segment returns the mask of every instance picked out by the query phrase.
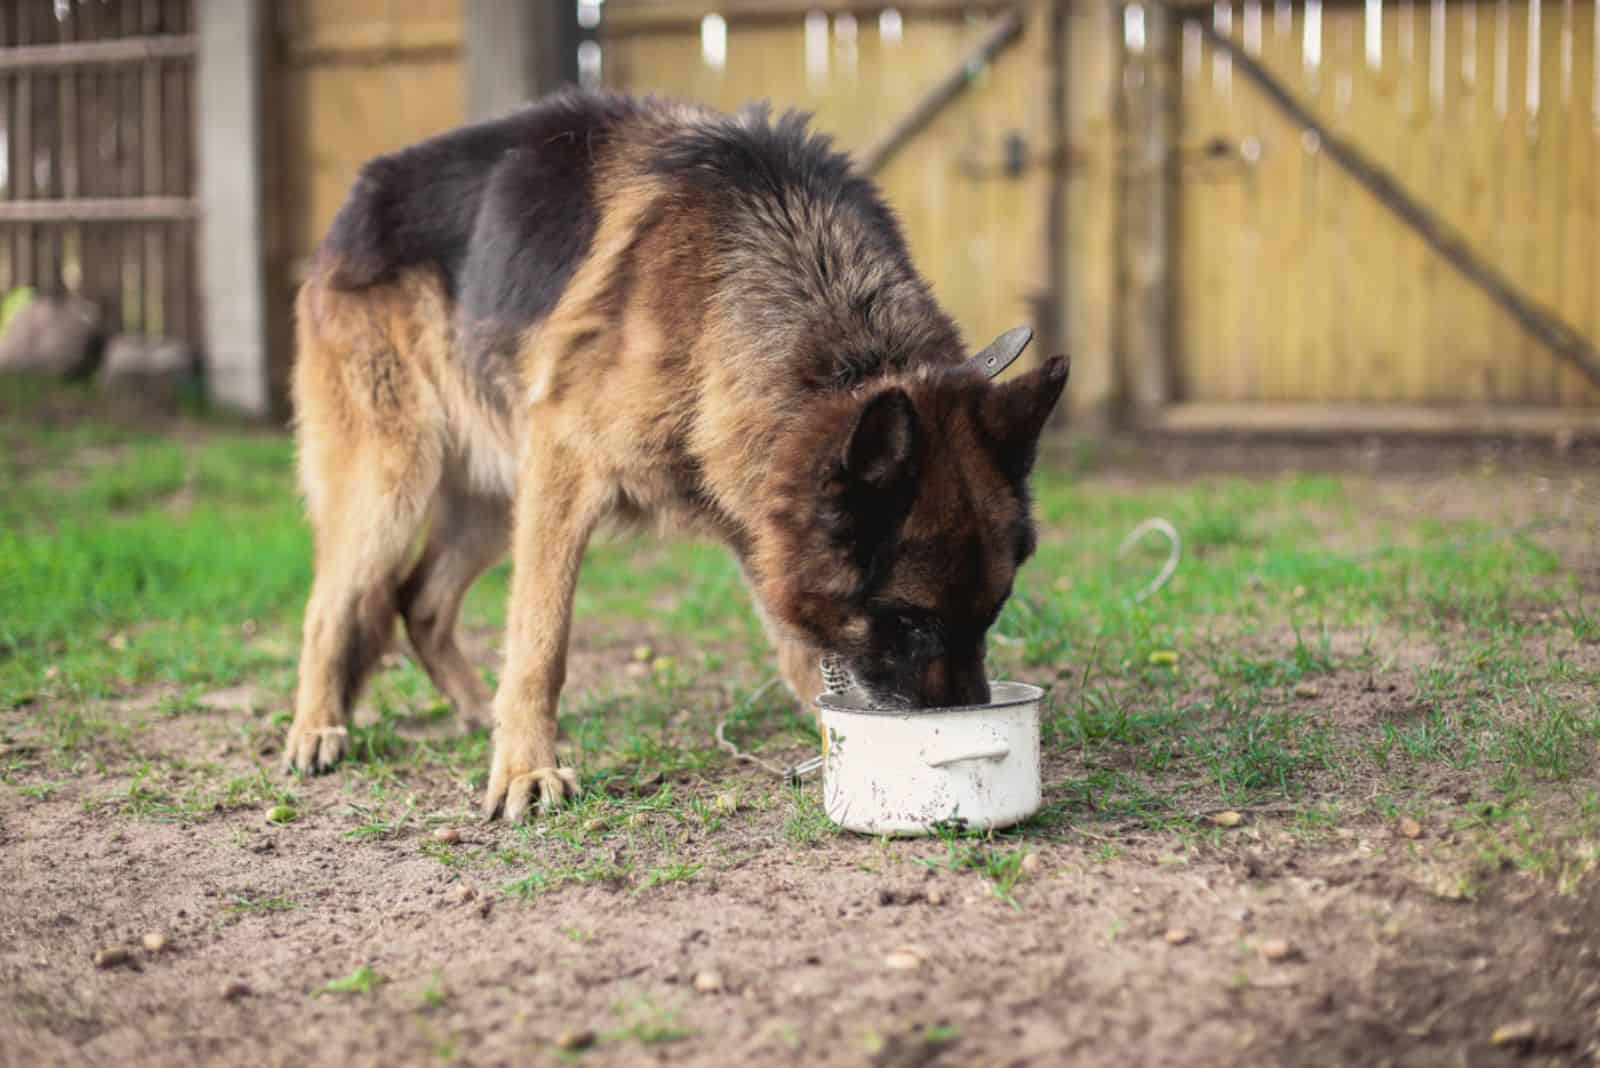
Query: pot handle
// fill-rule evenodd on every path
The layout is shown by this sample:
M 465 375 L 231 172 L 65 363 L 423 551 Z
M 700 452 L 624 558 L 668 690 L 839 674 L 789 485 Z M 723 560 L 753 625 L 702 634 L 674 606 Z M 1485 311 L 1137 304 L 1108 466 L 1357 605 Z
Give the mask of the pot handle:
M 1010 754 L 1010 746 L 1003 742 L 992 742 L 980 747 L 931 755 L 925 751 L 923 755 L 924 762 L 930 767 L 944 767 L 952 764 L 980 760 L 1002 760 Z

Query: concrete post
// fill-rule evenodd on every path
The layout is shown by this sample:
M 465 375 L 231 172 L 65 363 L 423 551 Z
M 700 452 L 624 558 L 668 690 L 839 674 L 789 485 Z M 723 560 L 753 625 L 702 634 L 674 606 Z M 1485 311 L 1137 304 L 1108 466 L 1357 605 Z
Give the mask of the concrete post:
M 467 0 L 465 6 L 466 80 L 468 116 L 473 121 L 501 116 L 562 85 L 577 81 L 578 6 L 571 0 Z
M 209 395 L 217 406 L 260 417 L 270 413 L 263 246 L 260 0 L 207 0 L 199 5 L 198 97 L 200 206 L 200 254 L 203 283 L 205 360 Z

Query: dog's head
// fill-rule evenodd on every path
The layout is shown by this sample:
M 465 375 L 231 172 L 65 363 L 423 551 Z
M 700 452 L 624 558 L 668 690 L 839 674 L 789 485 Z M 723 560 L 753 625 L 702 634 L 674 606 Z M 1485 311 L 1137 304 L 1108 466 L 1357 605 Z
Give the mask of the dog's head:
M 844 668 L 873 703 L 893 707 L 935 707 L 988 702 L 989 690 L 984 668 L 986 635 L 1011 592 L 1014 574 L 1036 547 L 1027 483 L 1041 432 L 1066 383 L 1069 363 L 1062 356 L 999 385 L 991 382 L 984 366 L 995 362 L 993 346 L 967 364 L 905 375 L 858 396 L 840 399 L 809 423 L 808 440 L 795 442 L 794 465 L 778 475 L 774 518 L 775 552 L 767 560 L 769 608 L 783 625 Z

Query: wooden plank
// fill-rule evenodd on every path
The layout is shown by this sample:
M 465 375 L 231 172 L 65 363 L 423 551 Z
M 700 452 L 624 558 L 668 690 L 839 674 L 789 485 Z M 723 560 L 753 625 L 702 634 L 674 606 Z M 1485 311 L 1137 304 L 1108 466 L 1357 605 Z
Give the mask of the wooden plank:
M 1298 361 L 1306 325 L 1302 311 L 1307 283 L 1305 216 L 1301 206 L 1305 169 L 1309 155 L 1301 130 L 1278 110 L 1262 104 L 1254 88 L 1247 88 L 1258 134 L 1259 156 L 1252 181 L 1259 204 L 1258 215 L 1263 232 L 1262 271 L 1257 277 L 1265 305 L 1275 313 L 1261 316 L 1259 382 L 1261 400 L 1286 401 L 1299 386 Z M 1273 10 L 1262 29 L 1261 62 L 1284 78 L 1301 76 L 1303 20 L 1291 5 L 1283 19 Z
M 1529 25 L 1529 52 L 1530 76 L 1526 102 L 1530 126 L 1530 168 L 1533 179 L 1531 208 L 1525 222 L 1531 229 L 1531 267 L 1525 282 L 1532 296 L 1559 314 L 1564 307 L 1563 292 L 1566 287 L 1561 271 L 1566 241 L 1565 196 L 1567 157 L 1567 140 L 1562 119 L 1560 38 L 1562 22 L 1561 0 L 1529 0 L 1527 11 L 1531 20 L 1536 12 L 1538 26 Z M 1559 400 L 1562 365 L 1539 357 L 1537 341 L 1525 341 L 1527 380 L 1523 401 L 1530 403 L 1554 404 Z
M 1493 87 L 1494 62 L 1493 3 L 1477 0 L 1450 8 L 1452 70 L 1447 81 L 1451 116 L 1460 132 L 1453 171 L 1458 175 L 1455 221 L 1472 248 L 1491 248 L 1494 213 L 1492 195 L 1499 164 L 1498 142 Z M 1464 280 L 1452 274 L 1445 283 L 1443 302 L 1435 309 L 1434 324 L 1447 331 L 1448 343 L 1435 346 L 1431 355 L 1445 373 L 1454 372 L 1450 400 L 1470 404 L 1485 403 L 1492 394 L 1492 380 L 1502 355 L 1494 347 L 1495 330 L 1504 318 L 1491 301 Z
M 1167 10 L 1159 4 L 1144 7 L 1144 45 L 1128 55 L 1123 98 L 1123 156 L 1128 172 L 1122 195 L 1125 279 L 1123 345 L 1130 406 L 1137 413 L 1153 412 L 1168 403 L 1172 394 L 1169 360 L 1172 344 L 1172 262 L 1171 235 L 1176 167 L 1176 88 L 1178 52 L 1176 34 Z
M 1365 344 L 1366 316 L 1354 315 L 1353 258 L 1352 245 L 1365 236 L 1352 232 L 1351 202 L 1361 194 L 1346 177 L 1330 167 L 1325 173 L 1320 222 L 1325 253 L 1325 332 L 1328 340 L 1322 364 L 1311 388 L 1310 399 L 1326 403 L 1354 401 L 1356 376 L 1351 373 Z M 1362 62 L 1357 50 L 1357 27 L 1362 15 L 1360 8 L 1325 6 L 1323 14 L 1323 99 L 1335 133 L 1347 139 L 1358 133 L 1352 122 L 1356 66 Z
M 1221 404 L 1181 403 L 1166 408 L 1141 424 L 1144 429 L 1174 433 L 1265 433 L 1300 436 L 1390 434 L 1447 436 L 1546 436 L 1562 440 L 1600 436 L 1600 411 L 1572 408 L 1500 405 L 1476 407 L 1460 406 L 1269 404 Z
M 1565 292 L 1567 313 L 1590 338 L 1600 334 L 1600 264 L 1596 264 L 1596 249 L 1600 249 L 1600 80 L 1600 22 L 1594 2 L 1571 5 L 1573 16 L 1571 43 L 1573 63 L 1561 137 L 1568 140 L 1570 156 L 1566 172 L 1568 201 L 1566 219 L 1568 236 L 1563 276 L 1571 281 Z M 1600 391 L 1569 369 L 1562 376 L 1558 398 L 1563 405 L 1600 404 Z
M 1092 424 L 1109 422 L 1117 397 L 1115 294 L 1117 287 L 1112 239 L 1118 204 L 1113 106 L 1121 29 L 1114 4 L 1069 4 L 1065 19 L 1067 143 L 1074 147 L 1074 161 L 1065 174 L 1065 238 L 1060 253 L 1066 285 L 1063 308 L 1065 347 L 1074 357 L 1072 385 L 1067 394 L 1074 419 Z
M 121 38 L 111 40 L 13 46 L 0 50 L 0 72 L 31 71 L 54 71 L 84 66 L 118 64 L 135 65 L 158 59 L 189 59 L 196 54 L 196 38 L 191 35 L 165 35 L 150 37 Z
M 146 196 L 123 197 L 41 198 L 25 200 L 0 201 L 0 223 L 119 223 L 193 219 L 198 213 L 198 205 L 193 197 Z
M 1238 68 L 1266 91 L 1268 97 L 1308 129 L 1315 131 L 1325 152 L 1458 269 L 1475 281 L 1555 354 L 1577 365 L 1594 381 L 1600 384 L 1600 350 L 1518 289 L 1512 281 L 1465 245 L 1451 226 L 1434 214 L 1382 167 L 1377 166 L 1351 143 L 1339 138 L 1250 57 L 1212 30 L 1202 18 L 1195 21 L 1210 40 L 1229 52 Z
M 1209 144 L 1225 144 L 1226 113 L 1218 86 L 1220 76 L 1211 50 L 1193 29 L 1179 45 L 1180 85 L 1178 154 L 1179 196 L 1175 238 L 1180 257 L 1179 280 L 1176 287 L 1174 336 L 1181 363 L 1179 395 L 1189 400 L 1231 400 L 1227 378 L 1231 369 L 1225 353 L 1232 351 L 1231 338 L 1224 337 L 1221 313 L 1225 230 L 1233 221 L 1221 204 L 1225 188 L 1216 180 L 1217 166 L 1204 149 Z M 1125 255 L 1119 255 L 1120 276 L 1128 272 Z M 1124 105 L 1120 121 L 1127 121 Z

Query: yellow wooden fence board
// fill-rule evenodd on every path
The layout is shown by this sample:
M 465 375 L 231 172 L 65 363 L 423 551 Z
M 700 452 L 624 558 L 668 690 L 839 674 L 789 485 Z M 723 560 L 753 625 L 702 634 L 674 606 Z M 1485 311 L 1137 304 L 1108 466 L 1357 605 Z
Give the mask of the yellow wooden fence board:
M 1595 278 L 1600 272 L 1594 261 L 1600 257 L 1600 230 L 1597 226 L 1595 184 L 1600 181 L 1596 156 L 1595 75 L 1596 65 L 1595 6 L 1592 0 L 1566 0 L 1563 14 L 1568 26 L 1571 68 L 1562 88 L 1560 129 L 1556 135 L 1562 138 L 1568 152 L 1565 170 L 1565 242 L 1561 272 L 1565 284 L 1559 311 L 1572 326 L 1593 341 L 1600 335 L 1600 311 L 1596 310 L 1597 299 Z M 1557 394 L 1561 404 L 1600 403 L 1600 395 L 1576 369 L 1562 366 L 1558 371 Z
M 1252 176 L 1252 192 L 1258 201 L 1264 236 L 1262 267 L 1251 281 L 1263 329 L 1260 373 L 1264 400 L 1283 401 L 1300 396 L 1291 373 L 1306 325 L 1301 312 L 1305 282 L 1305 245 L 1299 196 L 1284 196 L 1283 190 L 1300 190 L 1307 154 L 1301 131 L 1274 107 L 1257 108 L 1260 159 Z M 1301 79 L 1303 19 L 1293 10 L 1285 20 L 1274 11 L 1263 28 L 1262 63 L 1290 85 L 1298 86 Z
M 1065 159 L 1065 238 L 1058 254 L 1063 257 L 1067 291 L 1063 294 L 1066 347 L 1073 357 L 1072 381 L 1067 393 L 1076 410 L 1104 416 L 1112 403 L 1117 386 L 1117 369 L 1114 363 L 1117 313 L 1114 242 L 1117 205 L 1112 102 L 1116 91 L 1116 44 L 1120 30 L 1111 3 L 1070 5 L 1063 21 L 1069 82 L 1066 91 L 1066 150 L 1072 153 Z

